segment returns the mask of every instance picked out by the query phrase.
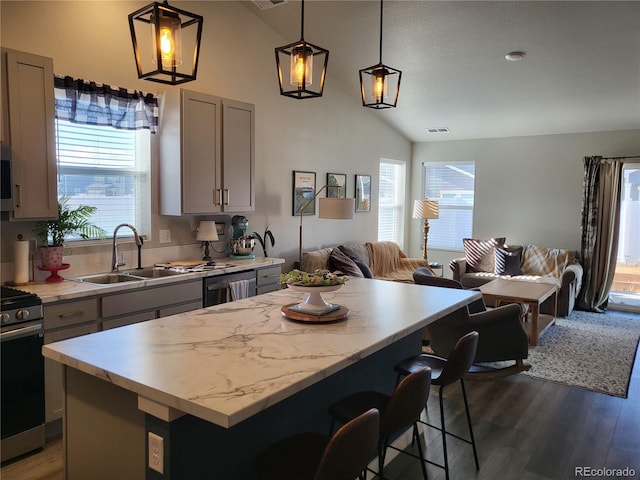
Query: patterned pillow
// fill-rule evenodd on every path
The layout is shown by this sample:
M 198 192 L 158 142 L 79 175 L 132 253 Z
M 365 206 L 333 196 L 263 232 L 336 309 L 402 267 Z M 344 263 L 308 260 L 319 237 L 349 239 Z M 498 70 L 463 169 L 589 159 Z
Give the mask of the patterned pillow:
M 332 271 L 338 270 L 346 275 L 363 278 L 363 274 L 357 264 L 338 248 L 334 248 L 329 257 L 329 269 Z
M 493 273 L 495 269 L 495 252 L 496 247 L 503 247 L 506 240 L 505 236 L 482 241 L 484 240 L 464 238 L 463 243 L 467 268 L 466 269 L 467 272 L 482 272 Z
M 494 273 L 497 275 L 502 275 L 517 276 L 522 274 L 521 267 L 521 258 L 523 247 L 506 247 L 504 248 L 495 248 L 495 268 Z

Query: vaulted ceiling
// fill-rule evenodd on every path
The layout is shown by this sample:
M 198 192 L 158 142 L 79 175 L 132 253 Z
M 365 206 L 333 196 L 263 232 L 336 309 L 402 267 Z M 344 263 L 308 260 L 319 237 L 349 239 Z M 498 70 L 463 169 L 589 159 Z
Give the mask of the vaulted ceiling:
M 388 123 L 413 142 L 519 136 L 630 129 L 640 129 L 640 1 L 539 1 L 426 1 L 386 0 L 384 6 L 383 63 L 403 71 L 398 108 L 370 112 Z M 358 70 L 378 63 L 380 6 L 378 1 L 336 0 L 332 1 L 308 0 L 305 4 L 305 40 L 330 50 L 326 90 L 339 83 L 359 95 Z M 289 42 L 300 39 L 301 2 L 289 0 L 282 4 L 262 11 L 248 0 L 243 4 Z M 526 52 L 525 58 L 517 62 L 506 61 L 505 54 L 518 50 Z M 450 133 L 428 133 L 427 128 L 448 127 Z

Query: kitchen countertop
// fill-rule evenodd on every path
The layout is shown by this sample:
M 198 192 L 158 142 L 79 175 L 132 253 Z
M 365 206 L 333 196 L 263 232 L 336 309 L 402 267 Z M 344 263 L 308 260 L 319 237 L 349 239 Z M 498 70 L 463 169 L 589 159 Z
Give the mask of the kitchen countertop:
M 21 290 L 33 293 L 39 296 L 45 304 L 59 301 L 77 299 L 92 296 L 131 290 L 194 279 L 250 270 L 276 265 L 283 264 L 286 260 L 276 257 L 259 258 L 243 260 L 227 258 L 215 259 L 219 263 L 234 265 L 229 267 L 212 270 L 184 273 L 177 275 L 131 282 L 124 282 L 104 285 L 75 281 L 69 279 L 56 283 L 36 283 L 15 287 Z M 130 271 L 134 274 L 134 269 L 123 269 L 123 271 Z
M 192 415 L 225 428 L 229 428 L 399 340 L 455 310 L 481 297 L 479 292 L 423 286 L 370 279 L 351 278 L 339 291 L 322 294 L 326 301 L 346 306 L 351 310 L 347 320 L 328 324 L 301 324 L 281 317 L 281 306 L 304 300 L 305 294 L 286 289 L 237 301 L 83 336 L 43 346 L 43 354 L 49 358 L 137 394 L 141 405 L 147 402 Z

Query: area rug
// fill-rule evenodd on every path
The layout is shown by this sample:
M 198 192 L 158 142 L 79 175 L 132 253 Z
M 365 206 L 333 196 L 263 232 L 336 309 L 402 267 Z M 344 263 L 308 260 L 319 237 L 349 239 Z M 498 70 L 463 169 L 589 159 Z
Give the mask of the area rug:
M 528 363 L 532 366 L 530 370 L 522 373 L 531 377 L 582 388 L 615 396 L 626 398 L 631 373 L 640 337 L 640 318 L 627 317 L 616 315 L 592 313 L 574 310 L 568 317 L 557 319 L 555 325 L 551 326 L 541 337 L 538 346 L 530 347 Z

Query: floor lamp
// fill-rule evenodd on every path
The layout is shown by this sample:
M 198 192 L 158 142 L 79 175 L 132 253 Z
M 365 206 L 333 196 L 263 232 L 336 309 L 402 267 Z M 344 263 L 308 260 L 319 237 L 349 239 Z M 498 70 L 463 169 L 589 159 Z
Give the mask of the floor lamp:
M 320 198 L 318 213 L 319 218 L 330 219 L 353 219 L 355 208 L 355 198 L 339 198 L 327 197 L 325 198 Z M 318 192 L 301 207 L 300 211 L 299 240 L 299 253 L 298 268 L 302 267 L 303 241 L 303 213 L 308 207 L 318 196 L 323 190 L 327 189 L 328 185 L 324 185 Z
M 427 243 L 429 228 L 429 219 L 435 219 L 439 218 L 439 205 L 437 201 L 425 199 L 423 200 L 414 200 L 413 217 L 414 218 L 424 219 L 423 230 L 423 258 L 427 261 Z

